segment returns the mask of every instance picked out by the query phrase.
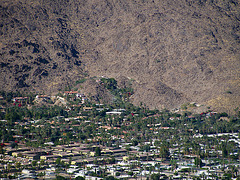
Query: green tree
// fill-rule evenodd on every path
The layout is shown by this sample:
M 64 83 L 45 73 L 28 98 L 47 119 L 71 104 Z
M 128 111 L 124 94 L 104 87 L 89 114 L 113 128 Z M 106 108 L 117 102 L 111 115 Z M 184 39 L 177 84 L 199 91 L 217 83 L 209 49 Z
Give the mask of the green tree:
M 128 175 L 133 176 L 133 172 L 131 170 L 130 172 L 129 170 Z
M 115 180 L 117 179 L 112 176 L 108 176 L 103 179 L 105 180 Z
M 163 145 L 161 145 L 160 150 L 160 157 L 163 158 L 168 158 L 170 154 L 169 149 L 167 146 Z
M 74 179 L 77 180 L 85 180 L 85 178 L 81 176 L 78 176 Z
M 0 145 L 0 154 L 4 154 L 5 150 L 4 152 L 3 146 Z
M 35 167 L 36 167 L 37 163 L 37 161 L 35 160 L 32 161 L 32 166 Z
M 196 158 L 195 159 L 194 164 L 198 167 L 202 167 L 203 164 L 201 159 L 198 157 Z
M 16 168 L 19 169 L 21 168 L 21 163 L 20 162 L 16 162 L 15 165 Z
M 68 165 L 70 166 L 72 162 L 72 157 L 70 157 L 69 160 Z
M 133 140 L 132 141 L 132 146 L 137 146 L 138 145 L 138 141 L 135 139 Z
M 7 169 L 9 172 L 11 168 L 11 164 L 9 162 L 7 165 Z
M 59 176 L 59 174 L 56 178 L 56 180 L 65 180 L 68 179 L 62 176 Z
M 95 150 L 95 156 L 101 156 L 101 151 L 100 147 L 96 147 Z
M 56 165 L 59 166 L 62 164 L 61 159 L 62 158 L 57 158 L 56 161 Z
M 224 158 L 228 157 L 228 151 L 225 145 L 224 147 L 223 145 L 222 150 L 222 154 Z
M 159 180 L 160 178 L 160 174 L 152 174 L 151 176 L 151 180 Z
M 40 160 L 40 164 L 42 167 L 45 163 L 45 162 L 42 158 L 42 160 Z
M 230 171 L 231 175 L 232 173 L 232 178 L 236 177 L 238 173 L 238 170 L 236 166 L 232 165 L 228 167 L 230 168 Z
M 16 142 L 12 142 L 11 144 L 11 148 L 16 148 L 17 147 L 17 143 Z

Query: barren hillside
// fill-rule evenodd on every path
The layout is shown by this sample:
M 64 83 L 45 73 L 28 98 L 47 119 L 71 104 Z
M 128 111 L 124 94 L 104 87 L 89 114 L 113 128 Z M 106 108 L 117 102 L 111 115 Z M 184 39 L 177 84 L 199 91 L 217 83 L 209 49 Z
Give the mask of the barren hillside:
M 231 111 L 240 105 L 240 3 L 236 0 L 174 0 L 170 1 L 162 0 L 62 0 L 55 1 L 51 0 L 42 0 L 38 1 L 30 0 L 0 0 L 0 64 L 1 70 L 0 81 L 2 90 L 27 90 L 36 92 L 55 93 L 67 86 L 73 85 L 78 79 L 102 75 L 115 78 L 120 81 L 131 79 L 135 93 L 131 98 L 134 104 L 144 103 L 151 108 L 171 108 L 176 107 L 186 102 L 196 102 L 206 104 L 219 111 Z

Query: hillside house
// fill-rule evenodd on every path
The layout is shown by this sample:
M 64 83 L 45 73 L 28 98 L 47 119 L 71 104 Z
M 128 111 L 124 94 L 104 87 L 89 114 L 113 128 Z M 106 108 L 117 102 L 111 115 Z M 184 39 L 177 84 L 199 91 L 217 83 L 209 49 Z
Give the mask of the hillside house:
M 36 99 L 49 100 L 50 100 L 50 96 L 44 95 L 38 95 L 37 94 Z
M 79 93 L 76 91 L 65 91 L 64 94 L 64 96 L 77 94 Z
M 11 100 L 15 103 L 21 103 L 22 104 L 27 102 L 28 98 L 29 97 L 15 97 Z

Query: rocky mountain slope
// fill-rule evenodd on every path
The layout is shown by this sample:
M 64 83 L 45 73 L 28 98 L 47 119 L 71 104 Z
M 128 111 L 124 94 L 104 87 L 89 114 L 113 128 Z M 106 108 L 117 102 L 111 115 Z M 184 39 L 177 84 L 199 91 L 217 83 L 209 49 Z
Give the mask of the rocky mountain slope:
M 236 0 L 174 0 L 170 1 L 160 0 L 137 0 L 133 1 L 125 0 L 42 0 L 38 1 L 30 0 L 0 0 L 0 65 L 1 69 L 0 81 L 2 90 L 25 90 L 37 92 L 53 93 L 72 85 L 79 79 L 102 75 L 115 78 L 120 82 L 131 80 L 135 93 L 131 98 L 134 104 L 144 103 L 151 108 L 174 108 L 186 102 L 196 102 L 208 105 L 219 111 L 232 111 L 240 105 L 240 3 Z

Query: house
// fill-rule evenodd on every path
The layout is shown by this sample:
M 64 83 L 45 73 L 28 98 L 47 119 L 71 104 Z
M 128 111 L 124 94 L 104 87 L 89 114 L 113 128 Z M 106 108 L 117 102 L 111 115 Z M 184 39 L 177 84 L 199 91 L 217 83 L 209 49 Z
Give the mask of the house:
M 85 96 L 83 99 L 82 97 L 82 104 L 83 104 L 88 100 Z
M 80 170 L 79 172 L 74 174 L 75 178 L 79 177 L 77 176 L 84 177 L 85 175 L 85 173 L 86 175 L 88 171 L 86 170 Z
M 43 179 L 55 179 L 56 175 L 55 174 L 55 170 L 47 169 L 46 168 L 45 175 L 44 177 L 43 175 Z
M 83 106 L 81 104 L 75 105 L 77 104 L 70 105 L 74 108 L 81 107 Z
M 82 98 L 87 97 L 85 95 L 81 93 L 77 93 L 76 96 L 78 98 Z
M 8 148 L 5 150 L 8 150 L 4 153 L 6 154 L 14 156 L 18 156 L 18 154 L 21 154 L 25 151 L 29 151 L 30 149 L 31 148 L 24 147 L 22 148 L 18 148 L 17 150 L 12 148 Z M 7 144 L 5 143 L 4 143 L 5 145 Z M 8 145 L 10 145 L 9 143 Z
M 75 172 L 79 171 L 79 169 L 75 168 L 68 168 L 67 171 L 67 173 L 72 174 Z
M 12 156 L 17 157 L 21 154 L 23 153 L 20 152 L 14 152 L 13 151 Z
M 65 151 L 66 146 L 64 145 L 58 145 L 55 147 L 53 147 L 54 151 L 58 152 L 61 151 L 61 152 Z
M 96 108 L 96 110 L 100 112 L 105 110 L 109 110 L 109 108 Z
M 123 112 L 127 110 L 123 109 L 113 109 L 113 111 L 118 112 Z
M 83 110 L 86 111 L 92 111 L 93 108 L 91 107 L 83 107 Z
M 48 142 L 44 143 L 44 145 L 54 145 L 54 143 L 52 142 Z
M 219 121 L 220 120 L 227 121 L 229 122 L 229 118 L 227 117 L 220 117 Z
M 90 150 L 85 149 L 81 148 L 75 148 L 77 149 L 73 149 L 72 152 L 73 153 L 77 153 L 85 155 L 90 153 Z
M 78 92 L 76 91 L 65 91 L 64 94 L 65 96 L 70 95 L 78 94 Z
M 101 126 L 98 128 L 102 128 L 108 130 L 113 129 L 109 126 Z
M 15 103 L 16 102 L 17 103 L 21 103 L 21 104 L 25 103 L 28 99 L 28 97 L 15 97 L 11 100 Z
M 89 155 L 94 157 L 96 153 L 93 151 L 92 151 L 89 153 L 91 154 Z
M 121 115 L 122 113 L 123 112 L 111 111 L 110 112 L 106 112 L 106 115 Z
M 84 164 L 84 159 L 78 159 L 76 160 L 72 160 L 71 163 L 73 165 L 80 165 Z
M 60 152 L 53 152 L 54 155 L 57 155 L 61 157 L 62 158 L 66 158 L 71 157 L 74 155 L 72 153 Z
M 127 150 L 123 149 L 114 149 L 112 150 L 111 150 L 113 154 L 120 153 L 127 153 Z
M 32 160 L 39 160 L 40 159 L 40 155 L 32 153 L 33 154 L 23 154 L 25 158 Z
M 58 155 L 43 155 L 39 157 L 41 158 L 39 159 L 43 160 L 47 160 L 61 157 Z
M 22 171 L 22 175 L 18 178 L 23 179 L 35 179 L 36 177 L 36 173 L 34 171 L 26 170 L 28 169 L 23 169 Z
M 0 106 L 0 110 L 2 113 L 6 113 L 5 112 L 6 107 L 2 106 Z
M 160 127 L 160 129 L 162 129 L 167 130 L 171 128 L 169 127 Z
M 28 159 L 33 160 L 39 160 L 41 155 L 42 156 L 50 153 L 48 152 L 51 150 L 47 149 L 49 150 L 38 149 L 34 149 L 34 151 L 28 151 L 22 152 L 22 156 Z
M 42 99 L 49 100 L 51 98 L 49 96 L 45 95 L 38 95 L 37 94 L 36 99 Z

